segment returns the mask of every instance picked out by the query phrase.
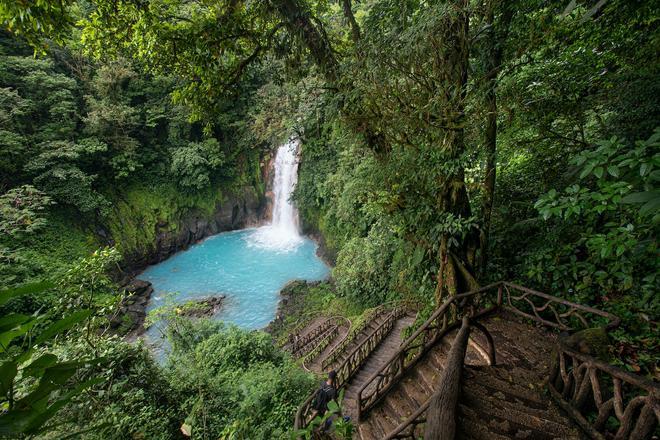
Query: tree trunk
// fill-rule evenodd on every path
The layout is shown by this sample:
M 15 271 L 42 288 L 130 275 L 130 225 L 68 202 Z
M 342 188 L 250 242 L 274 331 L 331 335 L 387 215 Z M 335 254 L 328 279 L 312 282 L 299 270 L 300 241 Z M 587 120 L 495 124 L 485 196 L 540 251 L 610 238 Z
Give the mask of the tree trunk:
M 470 330 L 468 318 L 464 317 L 460 331 L 454 340 L 447 359 L 446 367 L 441 376 L 437 390 L 432 397 L 427 414 L 427 419 L 424 436 L 424 440 L 450 440 L 455 438 L 456 428 L 456 412 L 461 382 L 461 376 Z
M 469 41 L 469 19 L 468 12 L 469 0 L 453 0 L 452 5 L 454 12 L 447 24 L 447 36 L 438 56 L 442 61 L 442 65 L 447 67 L 441 70 L 439 81 L 445 85 L 444 96 L 446 102 L 447 116 L 452 119 L 441 147 L 450 161 L 459 160 L 465 149 L 464 132 L 464 112 L 468 71 Z M 469 289 L 475 284 L 473 273 L 474 254 L 478 246 L 478 236 L 474 233 L 470 233 L 455 247 L 450 244 L 457 239 L 446 232 L 441 238 L 438 257 L 439 265 L 435 295 L 436 304 L 439 305 L 446 296 L 453 295 Z M 446 176 L 443 182 L 439 182 L 438 211 L 449 213 L 458 218 L 468 219 L 471 214 L 469 200 L 464 177 L 464 170 L 460 168 L 452 175 Z
M 348 22 L 350 26 L 352 39 L 356 44 L 360 39 L 361 35 L 359 26 L 352 11 L 352 0 L 342 0 L 342 7 L 344 15 Z
M 483 225 L 480 237 L 480 245 L 479 278 L 484 279 L 488 258 L 488 248 L 490 235 L 492 211 L 494 199 L 496 182 L 497 134 L 497 124 L 498 112 L 496 91 L 498 75 L 502 61 L 502 44 L 495 31 L 494 14 L 497 0 L 489 0 L 487 7 L 485 19 L 488 33 L 485 37 L 486 47 L 484 65 L 486 74 L 484 102 L 486 111 L 485 134 L 484 144 L 486 152 L 486 163 L 483 186 L 484 190 L 482 206 Z M 506 35 L 512 14 L 510 8 L 505 5 L 501 20 L 501 27 Z

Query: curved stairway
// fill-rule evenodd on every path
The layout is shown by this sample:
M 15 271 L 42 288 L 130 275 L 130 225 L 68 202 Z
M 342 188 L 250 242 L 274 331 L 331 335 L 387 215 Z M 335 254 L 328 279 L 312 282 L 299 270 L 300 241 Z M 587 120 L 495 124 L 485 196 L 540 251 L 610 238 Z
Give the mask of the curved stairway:
M 660 423 L 660 385 L 616 368 L 570 347 L 556 333 L 586 330 L 607 331 L 619 325 L 620 320 L 611 314 L 506 282 L 500 282 L 448 298 L 407 340 L 401 341 L 400 332 L 413 321 L 411 317 L 391 314 L 369 334 L 369 330 L 349 344 L 339 342 L 332 353 L 333 363 L 321 362 L 322 366 L 337 365 L 340 386 L 345 388 L 343 411 L 353 419 L 355 439 L 422 439 L 428 426 L 428 438 L 479 440 L 529 439 L 550 440 L 590 438 L 599 439 L 614 438 L 624 440 L 650 439 Z M 305 428 L 310 421 L 312 395 L 297 411 L 295 429 Z M 341 356 L 335 356 L 339 350 L 346 350 Z M 317 432 L 314 438 L 325 438 Z
M 406 315 L 397 321 L 389 336 L 372 353 L 361 366 L 356 375 L 345 386 L 345 390 L 343 405 L 343 414 L 348 416 L 354 420 L 356 416 L 356 404 L 357 390 L 382 366 L 383 362 L 398 350 L 402 340 L 401 333 L 414 322 L 414 316 Z
M 497 366 L 490 366 L 481 354 L 487 345 L 485 338 L 479 333 L 473 332 L 473 339 L 468 347 L 461 391 L 459 395 L 457 438 L 474 440 L 533 439 L 543 440 L 564 439 L 581 439 L 580 434 L 569 419 L 560 412 L 543 392 L 543 383 L 548 374 L 548 361 L 554 339 L 553 335 L 536 328 L 511 320 L 496 316 L 485 319 L 481 322 L 492 335 L 495 343 Z M 444 367 L 455 330 L 425 354 L 419 361 L 358 424 L 358 438 L 365 440 L 383 440 L 431 398 Z
M 324 375 L 331 370 L 337 371 L 338 386 L 345 390 L 343 409 L 345 415 L 352 415 L 351 402 L 354 402 L 355 392 L 370 375 L 381 366 L 383 360 L 398 350 L 402 340 L 401 335 L 402 331 L 413 323 L 414 317 L 399 308 L 389 309 L 385 307 L 380 307 L 371 311 L 365 319 L 351 330 L 347 330 L 320 351 L 319 347 L 325 335 L 331 334 L 333 328 L 324 320 L 316 320 L 307 328 L 300 331 L 301 336 L 306 335 L 306 343 L 302 345 L 298 344 L 293 352 L 298 354 L 320 352 L 314 359 L 303 359 L 303 367 L 320 375 Z M 296 427 L 306 426 L 313 412 L 311 405 L 313 393 L 300 408 L 296 417 Z
M 392 311 L 385 308 L 379 308 L 374 311 L 369 318 L 356 329 L 351 329 L 351 322 L 344 318 L 339 317 L 323 318 L 317 318 L 313 320 L 292 337 L 290 342 L 284 346 L 285 351 L 289 352 L 293 357 L 302 361 L 303 367 L 309 371 L 322 375 L 334 369 L 338 369 L 347 359 L 354 350 L 375 334 L 378 329 L 387 321 Z

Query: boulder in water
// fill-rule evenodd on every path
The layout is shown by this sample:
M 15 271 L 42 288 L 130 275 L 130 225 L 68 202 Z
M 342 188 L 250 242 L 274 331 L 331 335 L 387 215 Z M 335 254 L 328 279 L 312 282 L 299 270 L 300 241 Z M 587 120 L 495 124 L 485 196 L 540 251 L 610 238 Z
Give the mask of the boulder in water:
M 174 310 L 177 315 L 196 318 L 204 318 L 213 316 L 220 310 L 226 297 L 225 295 L 220 295 L 198 300 L 193 300 L 176 307 Z

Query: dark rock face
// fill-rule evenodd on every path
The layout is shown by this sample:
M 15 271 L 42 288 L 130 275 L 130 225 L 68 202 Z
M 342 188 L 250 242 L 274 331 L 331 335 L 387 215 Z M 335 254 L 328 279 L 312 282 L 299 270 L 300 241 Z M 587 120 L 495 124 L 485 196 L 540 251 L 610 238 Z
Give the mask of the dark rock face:
M 202 239 L 220 232 L 234 230 L 256 225 L 263 221 L 267 208 L 267 199 L 258 197 L 253 187 L 246 187 L 237 195 L 229 195 L 225 201 L 217 206 L 213 215 L 194 210 L 184 214 L 176 225 L 162 221 L 156 225 L 155 240 L 151 248 L 142 250 L 136 250 L 133 254 L 125 256 L 124 264 L 124 282 L 127 282 L 134 276 L 148 265 L 155 264 L 164 260 L 175 253 L 185 249 Z
M 153 292 L 153 288 L 150 282 L 135 279 L 124 287 L 124 297 L 121 302 L 116 313 L 109 317 L 109 326 L 110 330 L 118 334 L 124 335 L 135 331 L 139 333 L 143 330 L 143 324 L 146 317 L 146 306 Z
M 313 227 L 303 224 L 303 233 L 307 235 L 319 245 L 316 252 L 317 256 L 323 260 L 326 264 L 332 267 L 336 265 L 337 256 L 337 252 L 333 249 L 328 246 L 324 237 L 320 231 Z

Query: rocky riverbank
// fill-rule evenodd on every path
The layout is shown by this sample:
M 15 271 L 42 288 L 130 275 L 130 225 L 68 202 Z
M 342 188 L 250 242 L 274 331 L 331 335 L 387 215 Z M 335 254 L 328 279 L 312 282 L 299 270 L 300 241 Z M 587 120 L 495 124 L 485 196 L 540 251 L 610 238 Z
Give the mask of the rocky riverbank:
M 264 222 L 268 210 L 269 200 L 264 196 L 259 196 L 252 187 L 246 187 L 237 195 L 229 194 L 223 202 L 216 205 L 215 211 L 211 216 L 198 210 L 192 210 L 183 214 L 176 222 L 161 220 L 155 224 L 154 239 L 153 243 L 147 249 L 136 249 L 124 255 L 121 267 L 122 271 L 117 277 L 121 285 L 128 284 L 140 272 L 148 266 L 163 261 L 172 255 L 188 248 L 192 245 L 207 237 L 222 232 L 256 226 Z M 109 244 L 113 244 L 112 239 L 108 239 Z
M 138 335 L 144 332 L 144 322 L 146 318 L 146 308 L 149 300 L 154 290 L 150 282 L 135 279 L 124 287 L 124 296 L 115 314 L 109 317 L 109 329 L 113 332 L 122 335 Z
M 294 280 L 285 285 L 280 292 L 280 298 L 275 317 L 264 329 L 265 332 L 269 333 L 275 337 L 279 336 L 287 330 L 291 326 L 292 322 L 296 322 L 300 320 L 305 311 L 305 296 L 309 289 L 319 285 L 326 281 L 318 281 L 310 282 L 302 280 Z

